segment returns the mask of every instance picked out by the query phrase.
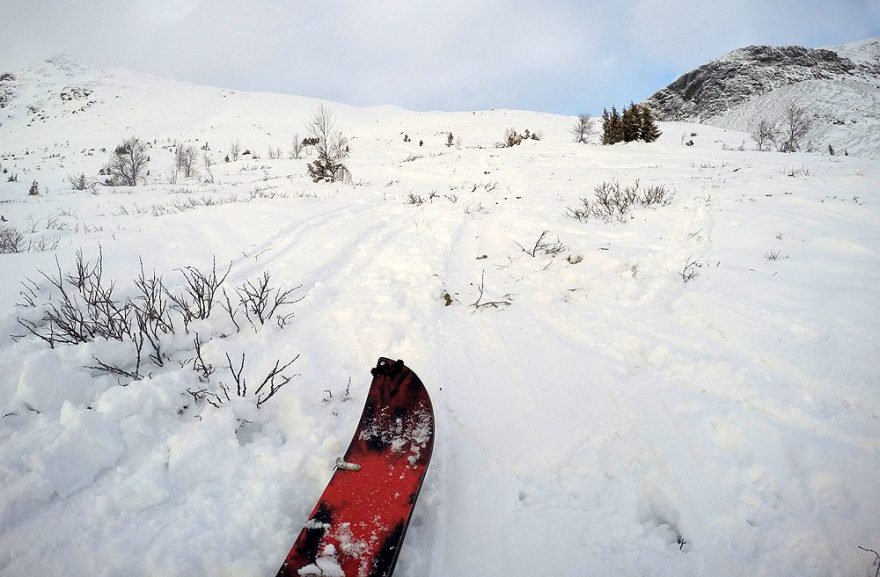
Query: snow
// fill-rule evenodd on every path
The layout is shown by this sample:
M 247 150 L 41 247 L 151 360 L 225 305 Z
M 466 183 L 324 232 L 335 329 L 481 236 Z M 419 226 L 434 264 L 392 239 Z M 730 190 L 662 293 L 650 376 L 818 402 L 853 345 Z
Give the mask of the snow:
M 437 414 L 433 458 L 396 570 L 397 575 L 870 575 L 872 556 L 856 547 L 878 548 L 880 453 L 878 250 L 880 243 L 879 161 L 871 158 L 752 152 L 746 133 L 695 124 L 664 123 L 658 143 L 602 146 L 571 143 L 569 117 L 506 110 L 448 113 L 329 105 L 351 143 L 352 184 L 314 184 L 305 175 L 308 158 L 268 160 L 267 146 L 287 147 L 318 102 L 310 99 L 197 87 L 116 71 L 98 73 L 61 59 L 16 74 L 15 98 L 0 120 L 0 166 L 19 174 L 19 182 L 0 181 L 0 215 L 32 241 L 58 239 L 55 249 L 0 256 L 0 575 L 263 575 L 275 573 L 349 443 L 378 356 L 404 359 L 428 387 Z M 236 328 L 222 310 L 162 338 L 168 360 L 160 367 L 144 360 L 144 378 L 136 381 L 88 367 L 131 362 L 131 343 L 102 340 L 53 347 L 26 332 L 16 319 L 39 321 L 41 307 L 23 307 L 23 280 L 38 282 L 37 306 L 49 297 L 46 275 L 73 269 L 77 249 L 93 263 L 99 252 L 115 294 L 132 297 L 141 264 L 176 292 L 183 287 L 182 267 L 229 269 L 228 291 L 269 271 L 273 287 L 298 288 L 286 322 Z M 628 222 L 575 221 L 565 213 L 604 181 L 632 182 L 675 190 L 669 206 L 634 209 Z M 68 174 L 96 175 L 112 148 L 133 133 L 152 143 L 149 182 L 142 186 L 70 191 Z M 169 181 L 174 140 L 211 145 L 215 182 Z M 272 367 L 296 357 L 289 383 L 258 409 L 253 391 Z M 508 127 L 542 132 L 543 139 L 507 149 L 494 148 Z M 67 86 L 87 86 L 96 100 L 81 113 L 57 95 Z M 524 253 L 545 230 L 567 248 L 556 256 Z M 236 368 L 243 353 L 249 394 L 239 399 L 225 354 Z M 193 369 L 195 331 L 213 373 L 205 383 Z M 230 142 L 237 139 L 262 158 L 222 162 Z M 234 393 L 217 408 L 190 393 L 205 388 L 222 395 L 221 380 Z M 325 551 L 313 574 L 336 575 L 335 551 Z M 46 120 L 34 119 L 25 106 L 38 100 Z M 49 192 L 26 196 L 32 179 Z M 475 308 L 482 281 L 483 301 L 508 304 Z M 462 145 L 446 147 L 449 130 Z M 697 276 L 683 282 L 688 262 Z

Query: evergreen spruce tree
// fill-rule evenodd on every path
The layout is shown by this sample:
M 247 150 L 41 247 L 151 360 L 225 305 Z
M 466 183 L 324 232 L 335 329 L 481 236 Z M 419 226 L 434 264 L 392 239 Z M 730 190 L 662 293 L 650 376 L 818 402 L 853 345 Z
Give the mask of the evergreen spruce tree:
M 603 109 L 602 118 L 602 131 L 601 144 L 606 145 L 613 144 L 612 138 L 611 127 L 611 117 L 607 109 Z
M 623 125 L 621 116 L 616 107 L 612 106 L 611 121 L 612 144 L 623 141 Z
M 646 142 L 654 142 L 662 133 L 654 120 L 650 109 L 644 106 L 639 106 L 639 139 L 640 139 Z
M 607 119 L 603 120 L 603 133 L 602 144 L 614 144 L 621 141 L 623 138 L 622 125 L 622 119 L 616 107 L 612 106 L 611 112 L 607 115 Z
M 639 139 L 640 135 L 639 127 L 640 125 L 639 110 L 637 106 L 631 102 L 630 106 L 624 108 L 621 123 L 621 134 L 623 142 L 632 142 Z

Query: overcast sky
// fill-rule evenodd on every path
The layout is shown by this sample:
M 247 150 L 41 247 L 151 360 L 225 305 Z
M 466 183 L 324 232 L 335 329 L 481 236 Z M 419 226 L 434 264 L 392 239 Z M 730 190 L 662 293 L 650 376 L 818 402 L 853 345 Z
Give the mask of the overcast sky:
M 493 108 L 518 108 L 570 114 L 638 101 L 674 80 L 678 75 L 738 47 L 753 44 L 795 44 L 816 47 L 880 36 L 880 0 L 617 0 L 181 0 L 0 0 L 0 72 L 35 64 L 56 53 L 68 53 L 83 64 L 97 68 L 121 67 L 190 82 L 240 89 L 287 92 L 357 105 L 392 104 L 418 110 L 471 110 Z

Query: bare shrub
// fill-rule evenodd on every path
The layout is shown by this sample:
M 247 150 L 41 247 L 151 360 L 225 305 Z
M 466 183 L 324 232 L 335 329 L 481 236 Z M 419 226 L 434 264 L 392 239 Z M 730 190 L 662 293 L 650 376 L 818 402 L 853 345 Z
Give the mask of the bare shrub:
M 175 308 L 180 314 L 187 329 L 191 321 L 198 319 L 207 319 L 211 314 L 218 291 L 231 270 L 231 262 L 223 274 L 217 274 L 216 259 L 214 257 L 210 271 L 203 271 L 191 265 L 177 270 L 183 275 L 185 283 L 182 294 L 176 294 L 166 291 Z
M 205 150 L 203 153 L 203 163 L 207 176 L 206 183 L 214 184 L 215 180 L 213 172 L 213 167 L 215 163 L 209 151 Z
M 335 127 L 335 121 L 332 114 L 322 103 L 307 124 L 307 129 L 314 142 L 317 158 L 308 167 L 308 173 L 314 182 L 351 182 L 351 174 L 343 162 L 349 155 L 349 148 L 348 139 L 339 131 Z
M 781 250 L 770 250 L 764 254 L 765 258 L 769 261 L 777 261 L 781 259 L 786 259 L 789 257 L 783 254 Z
M 78 250 L 74 272 L 64 275 L 56 258 L 56 273 L 51 276 L 41 271 L 40 273 L 58 293 L 57 302 L 49 302 L 44 309 L 42 319 L 36 323 L 19 317 L 18 323 L 54 348 L 56 343 L 73 344 L 89 342 L 98 337 L 121 341 L 129 332 L 129 321 L 131 314 L 131 303 L 113 298 L 114 284 L 105 284 L 103 280 L 103 264 L 101 251 L 96 262 L 92 263 L 84 259 L 82 252 Z
M 240 157 L 241 153 L 241 146 L 240 141 L 237 139 L 230 144 L 230 155 L 233 161 L 238 161 Z
M 3 224 L 0 228 L 0 254 L 8 254 L 26 252 L 26 246 L 24 242 L 25 236 L 23 232 L 14 227 Z
M 130 137 L 114 149 L 109 164 L 105 167 L 105 171 L 111 178 L 113 184 L 125 186 L 137 186 L 145 177 L 149 160 L 146 151 L 146 145 L 136 137 Z
M 780 151 L 785 152 L 794 152 L 800 150 L 801 146 L 801 142 L 811 128 L 812 124 L 812 120 L 809 116 L 806 108 L 798 106 L 792 103 L 785 109 L 781 123 L 781 136 Z
M 157 276 L 154 270 L 151 276 L 146 276 L 142 260 L 140 273 L 134 282 L 140 294 L 128 301 L 134 314 L 137 331 L 135 338 L 139 338 L 142 345 L 148 342 L 152 350 L 149 358 L 156 366 L 163 367 L 165 361 L 170 359 L 163 351 L 163 335 L 170 334 L 175 332 L 168 304 L 167 291 L 161 277 Z M 139 355 L 141 346 L 137 348 Z
M 548 230 L 544 230 L 540 235 L 532 247 L 528 249 L 517 242 L 516 244 L 520 247 L 522 251 L 530 256 L 535 257 L 540 253 L 549 256 L 554 256 L 568 249 L 569 248 L 558 239 L 554 242 L 545 239 L 549 232 Z
M 687 283 L 699 276 L 698 268 L 702 268 L 702 263 L 689 256 L 685 264 L 679 273 L 684 283 Z
M 291 149 L 289 155 L 291 159 L 300 159 L 305 146 L 304 142 L 298 134 L 294 134 L 291 145 Z
M 589 114 L 581 113 L 578 116 L 574 124 L 569 130 L 573 137 L 576 143 L 587 143 L 590 137 L 596 130 L 594 119 Z
M 485 282 L 484 280 L 485 272 L 484 268 L 481 273 L 481 278 L 479 282 L 476 286 L 478 293 L 477 299 L 469 305 L 476 310 L 487 308 L 498 308 L 510 306 L 512 303 L 512 297 L 509 293 L 497 299 L 491 300 L 484 300 L 485 292 Z
M 655 205 L 666 206 L 670 204 L 675 194 L 663 185 L 652 185 L 642 191 L 640 187 L 640 181 L 636 180 L 633 185 L 622 187 L 618 181 L 604 182 L 594 188 L 594 199 L 580 198 L 581 206 L 573 208 L 567 207 L 567 215 L 581 222 L 587 222 L 592 216 L 610 224 L 614 219 L 624 223 L 633 206 L 638 205 L 644 207 Z
M 285 290 L 270 285 L 270 275 L 267 271 L 255 282 L 247 281 L 235 289 L 241 307 L 248 322 L 257 330 L 257 323 L 262 326 L 273 318 L 280 307 L 298 302 L 305 297 L 291 298 L 292 293 L 300 288 L 300 286 Z M 280 315 L 275 319 L 280 326 L 284 326 L 292 314 Z M 229 307 L 227 311 L 235 324 L 239 326 L 235 320 L 235 311 Z M 229 306 L 228 295 L 226 301 Z
M 243 376 L 245 365 L 245 356 L 243 352 L 237 371 L 228 353 L 226 353 L 227 367 L 232 378 L 232 385 L 228 385 L 220 381 L 219 385 L 220 393 L 210 391 L 203 389 L 197 391 L 187 390 L 196 401 L 202 400 L 218 408 L 225 402 L 231 401 L 233 395 L 243 398 L 248 396 L 248 386 L 247 379 Z M 282 366 L 280 360 L 276 360 L 274 367 L 270 369 L 260 383 L 254 388 L 252 396 L 256 398 L 256 406 L 259 408 L 295 377 L 300 375 L 285 375 L 284 373 L 301 355 L 297 355 L 292 359 Z
M 668 206 L 674 200 L 674 193 L 661 184 L 662 185 L 651 185 L 641 193 L 639 200 L 640 206 L 649 206 L 653 205 Z
M 174 181 L 176 182 L 176 177 L 178 173 L 182 171 L 185 179 L 196 176 L 196 161 L 198 157 L 198 148 L 194 145 L 185 146 L 182 144 L 177 144 L 174 151 L 175 167 L 176 168 Z
M 750 135 L 756 143 L 758 151 L 766 151 L 770 150 L 778 135 L 778 129 L 776 125 L 764 117 L 760 117 L 751 128 Z
M 186 282 L 183 295 L 176 295 L 166 287 L 163 278 L 154 271 L 147 275 L 142 262 L 133 295 L 127 298 L 117 298 L 114 293 L 115 283 L 104 280 L 102 254 L 93 262 L 86 260 L 80 251 L 73 271 L 64 274 L 56 259 L 56 272 L 50 275 L 40 272 L 52 288 L 45 304 L 38 304 L 43 294 L 42 286 L 28 278 L 22 285 L 20 306 L 43 314 L 36 320 L 18 317 L 18 322 L 31 334 L 46 342 L 52 349 L 61 344 L 82 344 L 102 338 L 131 343 L 134 352 L 122 362 L 106 362 L 92 354 L 93 363 L 88 368 L 132 380 L 142 379 L 145 374 L 144 364 L 162 368 L 184 351 L 174 349 L 177 314 L 183 319 L 186 327 L 195 318 L 207 319 L 210 315 L 218 292 L 230 269 L 218 274 L 215 261 L 210 271 L 201 271 L 193 266 L 180 269 Z M 241 307 L 255 329 L 266 320 L 276 318 L 281 329 L 292 315 L 275 314 L 279 307 L 297 302 L 289 297 L 293 290 L 269 288 L 269 273 L 256 283 L 246 283 L 238 294 L 243 298 L 238 308 L 229 307 L 231 318 Z M 283 374 L 298 357 L 283 365 L 278 361 L 252 393 L 260 407 L 294 377 Z M 201 382 L 208 382 L 215 369 L 205 358 L 200 337 L 197 333 L 193 342 L 195 358 L 175 362 L 182 367 L 191 363 Z M 239 396 L 247 395 L 247 384 L 242 375 L 244 364 L 243 359 L 237 370 L 229 363 Z M 195 392 L 194 396 L 223 402 L 218 392 L 213 398 L 204 390 Z M 221 390 L 228 401 L 229 388 L 221 383 Z

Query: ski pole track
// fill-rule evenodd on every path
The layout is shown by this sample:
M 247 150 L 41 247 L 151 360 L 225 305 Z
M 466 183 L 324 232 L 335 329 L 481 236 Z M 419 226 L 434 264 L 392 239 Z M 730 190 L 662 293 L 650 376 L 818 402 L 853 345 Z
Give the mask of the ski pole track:
M 327 228 L 328 222 L 332 222 L 340 219 L 357 222 L 359 217 L 375 212 L 377 208 L 383 204 L 382 199 L 375 199 L 366 203 L 352 206 L 346 200 L 346 205 L 326 211 L 321 211 L 303 219 L 297 219 L 294 214 L 294 220 L 276 232 L 272 233 L 262 241 L 250 248 L 249 255 L 243 255 L 237 259 L 236 271 L 239 277 L 245 277 L 264 270 L 273 263 L 279 261 L 284 262 L 290 258 L 290 253 L 302 241 L 301 237 L 306 233 Z M 309 256 L 315 256 L 313 251 Z

